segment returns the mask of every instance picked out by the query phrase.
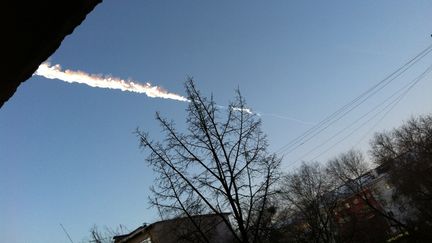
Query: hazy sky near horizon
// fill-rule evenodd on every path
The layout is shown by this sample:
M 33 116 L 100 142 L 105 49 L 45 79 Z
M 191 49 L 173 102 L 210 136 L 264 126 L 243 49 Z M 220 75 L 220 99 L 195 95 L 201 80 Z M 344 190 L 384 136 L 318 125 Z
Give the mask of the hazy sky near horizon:
M 192 76 L 200 90 L 207 95 L 213 94 L 219 105 L 226 105 L 233 98 L 235 89 L 239 87 L 251 109 L 262 114 L 263 130 L 268 136 L 271 152 L 277 150 L 381 80 L 432 43 L 431 1 L 212 1 L 185 0 L 181 1 L 115 1 L 106 0 L 98 6 L 74 32 L 64 40 L 61 46 L 49 60 L 53 64 L 59 64 L 68 69 L 79 70 L 94 74 L 104 74 L 161 86 L 171 92 L 184 95 L 183 85 L 188 76 Z M 146 97 L 142 94 L 97 88 L 34 76 L 18 88 L 15 94 L 0 110 L 0 233 L 3 241 L 13 243 L 30 243 L 69 242 L 59 224 L 63 224 L 76 243 L 86 238 L 92 225 L 111 226 L 122 224 L 133 230 L 144 222 L 150 223 L 158 219 L 154 210 L 148 208 L 147 199 L 154 173 L 145 164 L 146 152 L 139 150 L 137 137 L 132 132 L 138 127 L 148 132 L 157 140 L 161 139 L 160 129 L 154 117 L 156 111 L 182 125 L 185 119 L 186 102 Z M 341 152 L 355 147 L 367 153 L 368 141 L 374 132 L 394 128 L 411 117 L 432 112 L 432 75 L 424 78 L 375 126 L 380 116 L 358 129 L 356 124 L 316 151 L 308 153 L 391 95 L 431 64 L 432 56 L 428 55 L 407 72 L 338 122 L 291 153 L 284 155 L 283 166 L 286 171 L 295 168 L 303 160 L 325 161 Z M 327 148 L 344 136 L 348 137 L 326 152 Z

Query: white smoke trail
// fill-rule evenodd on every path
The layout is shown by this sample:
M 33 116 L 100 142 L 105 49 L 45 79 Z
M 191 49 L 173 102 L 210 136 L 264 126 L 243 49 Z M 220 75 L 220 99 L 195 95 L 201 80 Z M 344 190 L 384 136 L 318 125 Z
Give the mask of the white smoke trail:
M 252 112 L 252 110 L 248 108 L 232 107 L 232 110 L 237 111 L 241 111 L 252 115 L 256 115 L 261 116 L 259 115 L 261 114 Z
M 267 113 L 255 112 L 248 108 L 232 107 L 232 110 L 237 111 L 241 111 L 252 115 L 256 115 L 261 117 L 264 116 L 268 116 L 280 119 L 287 120 L 302 124 L 307 125 L 315 125 L 315 123 L 311 122 L 305 121 L 291 117 L 275 114 Z
M 311 122 L 302 120 L 295 118 L 283 115 L 268 113 L 256 113 L 260 116 L 269 116 L 285 120 L 291 121 L 302 124 L 307 125 L 316 125 L 316 123 L 315 122 Z
M 153 86 L 149 83 L 141 84 L 131 80 L 125 80 L 118 78 L 105 75 L 101 75 L 89 74 L 82 71 L 67 70 L 62 70 L 60 64 L 52 65 L 48 62 L 43 62 L 34 74 L 35 75 L 42 76 L 49 79 L 58 79 L 70 83 L 76 83 L 85 84 L 92 87 L 114 89 L 145 94 L 149 97 L 154 98 L 162 98 L 175 100 L 185 102 L 191 102 L 187 98 L 177 94 L 168 92 L 167 90 L 157 86 Z M 308 125 L 313 125 L 314 123 L 307 122 L 297 119 L 280 115 L 255 112 L 248 108 L 232 107 L 233 110 L 247 113 L 252 115 L 263 116 L 270 116 L 281 119 L 289 120 Z M 221 108 L 227 109 L 227 107 L 217 105 Z
M 42 63 L 34 74 L 35 75 L 42 76 L 49 79 L 58 79 L 70 83 L 76 83 L 85 84 L 92 87 L 115 89 L 126 91 L 139 93 L 143 93 L 152 98 L 160 98 L 169 99 L 186 102 L 188 101 L 188 99 L 180 95 L 173 93 L 171 93 L 162 88 L 157 86 L 153 86 L 149 83 L 142 84 L 129 80 L 125 80 L 109 76 L 98 75 L 90 74 L 80 71 L 68 70 L 62 70 L 61 66 L 57 64 L 52 66 L 47 62 Z

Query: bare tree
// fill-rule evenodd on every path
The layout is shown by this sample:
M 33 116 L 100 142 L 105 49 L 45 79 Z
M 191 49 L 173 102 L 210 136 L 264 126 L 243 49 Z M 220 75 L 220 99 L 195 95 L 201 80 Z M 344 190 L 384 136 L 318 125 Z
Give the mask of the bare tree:
M 113 237 L 117 235 L 124 234 L 127 230 L 125 226 L 121 225 L 120 225 L 115 228 L 107 227 L 106 225 L 102 230 L 101 228 L 95 225 L 90 229 L 90 235 L 88 239 L 87 240 L 83 240 L 82 242 L 95 243 L 112 243 L 114 242 Z
M 413 118 L 400 127 L 389 132 L 377 133 L 371 143 L 372 148 L 371 152 L 378 164 L 388 168 L 389 174 L 389 181 L 396 190 L 394 200 L 398 200 L 406 204 L 407 200 L 406 210 L 409 210 L 413 216 L 407 219 L 408 225 L 411 229 L 409 234 L 426 240 L 432 240 L 432 176 L 432 115 Z
M 346 218 L 341 235 L 345 234 L 345 238 L 349 238 L 351 242 L 381 242 L 388 238 L 389 231 L 391 226 L 398 228 L 405 228 L 404 224 L 390 212 L 387 211 L 382 205 L 385 201 L 382 196 L 377 183 L 378 178 L 371 168 L 371 164 L 367 162 L 360 151 L 352 150 L 341 154 L 328 162 L 326 168 L 327 173 L 334 178 L 337 185 L 340 185 L 337 190 L 340 198 L 341 210 L 346 215 L 339 215 Z M 385 177 L 380 179 L 386 180 Z
M 284 227 L 289 235 L 293 237 L 295 242 L 331 242 L 336 239 L 335 230 L 333 222 L 333 212 L 337 205 L 337 195 L 333 194 L 334 184 L 332 179 L 325 171 L 319 163 L 303 163 L 299 169 L 285 176 L 281 184 L 281 199 L 285 205 L 284 209 L 287 214 L 284 221 L 291 222 Z
M 279 175 L 280 159 L 266 151 L 268 146 L 266 137 L 261 130 L 261 121 L 247 109 L 244 99 L 238 90 L 236 98 L 226 109 L 217 105 L 212 98 L 202 96 L 191 79 L 185 84 L 189 102 L 187 122 L 187 131 L 183 132 L 176 130 L 173 122 L 163 118 L 157 113 L 156 118 L 159 122 L 165 135 L 165 140 L 161 142 L 153 142 L 147 133 L 137 130 L 141 146 L 149 150 L 150 154 L 147 161 L 156 173 L 156 180 L 152 190 L 151 204 L 157 207 L 161 215 L 165 217 L 185 216 L 190 218 L 196 229 L 200 228 L 198 224 L 193 223 L 193 215 L 208 213 L 218 214 L 227 225 L 238 242 L 259 242 L 263 237 L 262 226 L 266 222 L 264 213 L 273 194 L 274 185 Z M 232 214 L 233 224 L 222 214 L 227 211 Z M 201 241 L 208 241 L 206 234 L 200 229 Z

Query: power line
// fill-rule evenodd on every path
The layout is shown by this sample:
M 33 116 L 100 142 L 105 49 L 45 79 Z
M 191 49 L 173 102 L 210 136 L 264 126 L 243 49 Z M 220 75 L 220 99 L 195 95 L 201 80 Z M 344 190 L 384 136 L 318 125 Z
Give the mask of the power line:
M 67 236 L 70 242 L 73 243 L 74 243 L 70 236 L 62 224 L 60 222 L 60 225 L 64 232 Z
M 307 131 L 296 139 L 291 142 L 291 146 L 288 146 L 283 150 L 275 153 L 282 153 L 285 155 L 293 151 L 326 129 L 331 125 L 339 120 L 348 113 L 363 103 L 368 99 L 390 83 L 402 74 L 416 63 L 427 54 L 432 51 L 431 45 L 414 58 L 410 60 L 407 64 L 397 70 L 374 86 L 363 93 L 355 99 L 322 121 L 318 124 Z M 342 113 L 339 117 L 336 116 Z M 367 96 L 363 98 L 366 94 Z M 312 135 L 308 137 L 311 133 Z M 355 103 L 359 101 L 359 103 Z
M 292 140 L 287 144 L 282 147 L 275 153 L 285 155 L 290 153 L 329 127 L 329 126 L 338 121 L 347 114 L 363 103 L 372 96 L 374 95 L 385 87 L 390 83 L 401 75 L 432 51 L 432 45 L 430 45 L 395 71 L 376 84 L 342 107 L 311 128 L 301 135 Z
M 358 128 L 354 130 L 350 133 L 334 144 L 330 147 L 313 158 L 312 160 L 314 160 L 326 153 L 345 140 L 349 137 L 358 129 L 359 129 L 376 117 L 376 116 L 389 107 L 390 107 L 384 114 L 383 118 L 400 102 L 405 95 L 407 93 L 405 93 L 400 96 L 399 96 L 394 100 L 386 106 L 379 112 L 374 116 L 369 119 L 365 122 L 361 124 Z
M 303 158 L 307 155 L 310 154 L 319 148 L 323 146 L 336 137 L 354 125 L 373 112 L 393 98 L 393 97 L 402 92 L 402 95 L 404 95 L 403 93 L 408 91 L 423 78 L 424 78 L 425 75 L 431 71 L 432 66 L 429 66 L 424 72 L 405 85 L 399 89 L 386 99 L 364 114 L 353 122 L 346 126 L 338 132 L 323 142 L 316 146 L 312 149 L 310 150 L 298 159 L 299 160 Z M 397 98 L 390 102 L 392 103 L 399 98 Z M 382 111 L 379 111 L 374 117 Z
M 352 134 L 375 118 L 380 114 L 385 111 L 384 115 L 380 118 L 378 122 L 374 124 L 375 127 L 378 123 L 384 119 L 395 107 L 406 95 L 411 89 L 423 79 L 426 75 L 432 71 L 432 64 L 428 68 L 406 85 L 402 87 L 402 88 L 398 90 L 384 101 L 378 105 L 374 107 L 371 111 L 376 110 L 376 108 L 380 107 L 397 94 L 401 93 L 382 109 L 376 113 L 370 118 L 357 127 L 350 133 L 313 158 L 311 159 L 314 160 L 326 153 L 352 135 Z M 365 115 L 370 114 L 370 111 L 364 115 L 358 119 L 353 123 L 350 126 L 356 123 L 366 116 Z M 300 160 L 300 159 L 292 163 L 293 165 Z M 328 139 L 323 145 L 332 139 Z M 321 147 L 320 145 L 316 147 Z M 340 134 L 340 132 L 337 133 Z
M 385 113 L 384 114 L 376 123 L 374 123 L 372 127 L 363 135 L 361 139 L 356 142 L 355 145 L 356 146 L 364 139 L 365 139 L 368 134 L 374 130 L 375 130 L 376 126 L 382 121 L 393 108 L 393 107 L 390 109 Z M 407 89 L 409 89 L 413 88 L 411 87 L 409 88 Z M 427 71 L 429 72 L 432 70 Z

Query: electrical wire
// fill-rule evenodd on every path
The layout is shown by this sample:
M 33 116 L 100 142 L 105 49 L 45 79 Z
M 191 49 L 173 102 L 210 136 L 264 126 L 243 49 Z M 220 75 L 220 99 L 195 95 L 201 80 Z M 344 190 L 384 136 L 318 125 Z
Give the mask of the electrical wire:
M 307 153 L 300 158 L 291 163 L 287 168 L 295 164 L 305 157 L 306 155 L 311 153 L 324 145 L 335 137 L 340 134 L 348 128 L 355 124 L 375 110 L 379 107 L 386 103 L 391 99 L 393 100 L 380 110 L 367 120 L 357 127 L 351 132 L 347 135 L 333 144 L 325 150 L 310 160 L 315 160 L 332 149 L 339 144 L 348 138 L 357 131 L 379 115 L 380 114 L 385 111 L 382 117 L 374 125 L 367 133 L 368 133 L 391 112 L 402 99 L 406 96 L 409 91 L 423 79 L 427 76 L 426 75 L 432 71 L 432 64 L 419 75 L 406 85 L 399 89 L 385 100 L 366 113 L 348 126 L 343 129 L 327 140 L 323 143 L 315 147 Z M 392 99 L 396 94 L 400 94 L 396 98 Z
M 386 103 L 399 93 L 404 92 L 403 90 L 409 90 L 411 89 L 413 85 L 417 84 L 425 75 L 431 71 L 432 65 L 425 70 L 425 71 L 410 82 L 405 85 L 399 89 L 390 96 L 388 97 L 383 101 L 367 112 L 353 122 L 346 126 L 338 132 L 326 140 L 310 150 L 302 156 L 299 160 L 304 158 L 307 155 L 312 153 L 318 149 L 326 144 L 334 138 L 341 134 L 354 125 L 373 112 Z
M 409 69 L 415 64 L 422 59 L 432 51 L 432 44 L 419 53 L 418 54 L 396 70 L 379 82 L 339 109 L 311 128 L 301 135 L 292 140 L 287 144 L 282 147 L 276 151 L 276 154 L 285 155 L 290 153 L 311 139 L 319 134 L 333 124 L 338 121 L 350 112 L 356 108 L 385 87 L 389 84 L 394 80 L 399 77 Z

